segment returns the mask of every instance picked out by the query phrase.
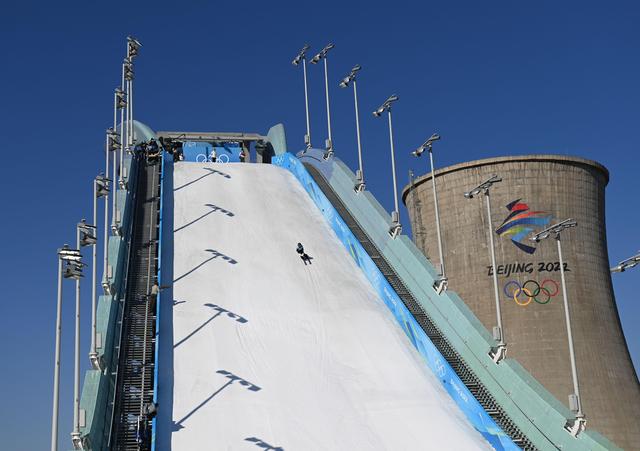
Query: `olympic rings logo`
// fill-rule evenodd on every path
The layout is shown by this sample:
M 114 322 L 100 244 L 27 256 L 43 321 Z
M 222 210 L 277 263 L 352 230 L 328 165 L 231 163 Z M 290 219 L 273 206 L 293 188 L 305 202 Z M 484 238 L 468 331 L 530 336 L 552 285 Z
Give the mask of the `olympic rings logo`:
M 506 283 L 503 288 L 503 292 L 509 299 L 513 299 L 518 306 L 527 306 L 533 301 L 539 304 L 545 304 L 549 303 L 551 299 L 557 295 L 559 291 L 558 283 L 551 279 L 544 279 L 540 285 L 536 280 L 526 280 L 521 286 L 519 282 L 512 280 Z
M 213 156 L 211 155 L 207 156 L 206 154 L 198 154 L 196 157 L 196 162 L 200 163 L 209 162 L 224 163 L 228 163 L 229 161 L 229 156 L 225 154 L 222 154 L 216 158 L 216 161 L 213 161 Z

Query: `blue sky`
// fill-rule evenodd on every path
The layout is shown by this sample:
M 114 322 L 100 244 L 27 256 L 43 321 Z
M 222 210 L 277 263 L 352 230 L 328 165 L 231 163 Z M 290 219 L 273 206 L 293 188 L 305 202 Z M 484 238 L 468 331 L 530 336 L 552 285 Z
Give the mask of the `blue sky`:
M 394 92 L 401 96 L 393 115 L 399 179 L 404 186 L 409 168 L 422 173 L 421 162 L 410 160 L 406 154 L 434 131 L 440 132 L 438 165 L 508 154 L 553 153 L 583 156 L 603 163 L 612 172 L 606 199 L 609 254 L 613 264 L 640 249 L 637 229 L 640 218 L 636 193 L 638 167 L 637 134 L 640 113 L 639 6 L 631 2 L 402 2 L 390 2 L 384 7 L 347 2 L 181 2 L 174 5 L 160 2 L 62 3 L 22 1 L 4 5 L 0 21 L 0 43 L 3 59 L 0 123 L 5 155 L 0 166 L 0 196 L 4 213 L 0 222 L 5 257 L 0 261 L 4 313 L 0 316 L 1 370 L 0 435 L 3 449 L 24 450 L 46 449 L 49 442 L 55 318 L 56 247 L 74 242 L 76 221 L 91 216 L 91 181 L 102 165 L 104 130 L 111 122 L 112 92 L 118 84 L 126 34 L 134 34 L 145 44 L 136 63 L 136 117 L 156 129 L 266 132 L 274 123 L 285 123 L 290 150 L 301 148 L 305 125 L 301 73 L 289 63 L 306 41 L 316 50 L 331 41 L 336 45 L 330 56 L 333 131 L 336 153 L 354 169 L 357 164 L 351 92 L 334 87 L 356 62 L 363 66 L 359 80 L 363 140 L 368 186 L 389 211 L 392 207 L 388 163 L 388 139 L 386 125 L 371 118 L 370 112 Z M 619 311 L 636 368 L 640 367 L 640 307 L 634 287 L 640 280 L 640 269 L 613 277 Z M 72 283 L 65 286 L 61 421 L 61 441 L 66 449 L 71 426 L 73 325 Z M 309 67 L 312 131 L 316 145 L 326 136 L 322 72 L 319 67 Z M 83 361 L 87 365 L 90 297 L 84 296 Z

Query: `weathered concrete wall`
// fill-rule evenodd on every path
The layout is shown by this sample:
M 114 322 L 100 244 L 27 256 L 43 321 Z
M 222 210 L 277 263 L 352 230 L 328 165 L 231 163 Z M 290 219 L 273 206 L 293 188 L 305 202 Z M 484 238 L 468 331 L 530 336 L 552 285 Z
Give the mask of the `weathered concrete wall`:
M 455 290 L 488 329 L 496 325 L 496 319 L 488 242 L 488 225 L 485 200 L 482 194 L 468 200 L 462 195 L 495 173 L 504 179 L 490 190 L 491 206 L 500 298 L 508 356 L 516 359 L 559 399 L 568 404 L 567 395 L 573 392 L 556 241 L 553 237 L 535 245 L 528 237 L 547 226 L 568 218 L 576 219 L 579 227 L 563 232 L 562 242 L 582 404 L 588 421 L 587 428 L 594 428 L 626 449 L 640 449 L 640 387 L 630 359 L 620 324 L 613 294 L 607 254 L 604 212 L 604 190 L 608 180 L 608 171 L 598 163 L 578 158 L 547 155 L 496 158 L 461 164 L 436 171 L 436 178 L 446 267 L 451 289 Z M 433 204 L 431 174 L 426 174 L 404 189 L 403 199 L 408 208 L 416 243 L 436 266 L 439 262 Z M 523 224 L 501 227 L 510 214 L 535 218 L 539 225 Z M 534 248 L 525 250 L 510 239 Z M 510 210 L 506 206 L 520 200 Z

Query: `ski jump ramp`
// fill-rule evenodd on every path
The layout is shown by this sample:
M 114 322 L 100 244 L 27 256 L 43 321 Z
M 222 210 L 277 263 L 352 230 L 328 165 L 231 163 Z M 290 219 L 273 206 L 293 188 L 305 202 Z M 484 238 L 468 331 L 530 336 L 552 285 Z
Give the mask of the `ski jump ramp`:
M 222 450 L 341 450 L 492 449 L 479 432 L 475 430 L 426 364 L 296 178 L 283 168 L 266 164 L 225 164 L 179 162 L 167 173 L 170 202 L 165 202 L 163 245 L 172 261 L 163 260 L 163 283 L 174 282 L 162 294 L 158 356 L 158 412 L 155 450 L 184 451 L 203 449 Z M 306 267 L 294 250 L 299 241 L 314 260 Z

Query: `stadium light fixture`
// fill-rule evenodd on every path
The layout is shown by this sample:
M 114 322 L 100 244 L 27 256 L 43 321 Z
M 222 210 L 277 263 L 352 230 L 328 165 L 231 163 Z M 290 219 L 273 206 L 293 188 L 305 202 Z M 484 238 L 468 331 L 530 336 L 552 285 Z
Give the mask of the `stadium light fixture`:
M 490 187 L 494 184 L 502 181 L 502 179 L 496 175 L 494 175 L 488 179 L 469 191 L 464 193 L 464 197 L 471 199 L 475 196 L 481 193 L 487 194 Z
M 79 242 L 81 247 L 90 246 L 96 244 L 97 240 L 95 234 L 96 226 L 94 225 L 87 224 L 85 219 L 83 219 L 76 225 L 80 233 L 80 240 Z M 96 197 L 94 194 L 94 198 Z
M 553 235 L 556 239 L 558 252 L 563 297 L 563 301 L 568 340 L 570 360 L 574 393 L 569 395 L 569 407 L 575 414 L 575 420 L 566 426 L 567 430 L 574 436 L 576 436 L 585 429 L 586 421 L 582 408 L 579 390 L 579 385 L 573 339 L 569 306 L 566 286 L 564 265 L 561 242 L 561 233 L 566 230 L 577 226 L 577 221 L 569 218 L 547 228 L 533 235 L 530 240 L 536 242 L 546 239 Z
M 343 78 L 339 84 L 339 87 L 343 88 L 347 88 L 350 82 L 356 80 L 356 73 L 361 70 L 361 66 L 357 63 L 351 70 L 350 74 Z
M 428 150 L 430 159 L 432 186 L 434 202 L 434 207 L 438 245 L 440 261 L 440 268 L 439 277 L 432 286 L 438 295 L 442 293 L 448 288 L 448 280 L 446 276 L 441 233 L 440 221 L 437 196 L 432 146 L 434 142 L 440 140 L 440 135 L 434 133 L 416 150 L 411 154 L 414 156 L 419 158 L 425 150 Z
M 323 156 L 325 160 L 329 159 L 333 154 L 333 146 L 331 125 L 329 93 L 328 74 L 328 70 L 327 55 L 329 51 L 335 47 L 333 43 L 329 43 L 317 54 L 312 58 L 311 63 L 316 65 L 321 59 L 324 60 L 325 91 L 327 115 L 327 123 L 328 137 L 325 143 L 325 148 L 326 150 Z
M 365 185 L 363 169 L 362 154 L 359 119 L 359 113 L 357 89 L 356 73 L 361 70 L 361 66 L 357 63 L 351 70 L 351 72 L 338 84 L 342 88 L 347 88 L 352 81 L 353 83 L 353 87 L 355 108 L 356 128 L 358 152 L 359 169 L 356 172 L 356 182 L 354 189 L 356 193 L 362 192 L 365 188 Z
M 392 212 L 391 219 L 391 225 L 388 232 L 392 238 L 396 238 L 401 233 L 402 227 L 400 223 L 398 201 L 397 191 L 396 174 L 394 149 L 391 108 L 392 103 L 400 98 L 396 95 L 392 95 L 375 111 L 373 113 L 375 117 L 380 117 L 385 111 L 388 112 L 388 121 L 390 141 L 392 176 L 393 183 L 394 203 L 395 210 Z
M 496 175 L 492 175 L 491 177 L 469 191 L 464 193 L 464 198 L 471 199 L 478 194 L 483 193 L 486 200 L 488 227 L 489 243 L 491 259 L 496 311 L 497 325 L 493 329 L 493 339 L 498 342 L 497 346 L 491 349 L 489 354 L 497 365 L 505 356 L 507 348 L 506 342 L 504 336 L 497 278 L 497 272 L 493 234 L 493 228 L 491 216 L 490 195 L 490 189 L 493 185 L 502 181 L 502 179 Z
M 306 62 L 306 53 L 310 48 L 309 44 L 305 44 L 296 57 L 293 59 L 292 64 L 297 67 L 302 60 L 303 72 L 304 86 L 305 102 L 306 124 L 306 134 L 304 138 L 305 145 L 307 150 L 312 147 L 311 141 L 310 122 L 308 95 L 307 75 Z
M 623 272 L 628 269 L 630 269 L 640 264 L 640 251 L 637 252 L 639 253 L 635 255 L 622 261 L 615 267 L 611 268 L 611 272 Z
M 396 95 L 392 95 L 377 109 L 373 112 L 374 117 L 379 117 L 386 111 L 391 111 L 391 104 L 399 99 L 400 98 Z
M 142 45 L 139 40 L 131 36 L 127 36 L 127 53 L 128 57 L 132 59 L 138 56 L 140 47 L 142 47 Z

